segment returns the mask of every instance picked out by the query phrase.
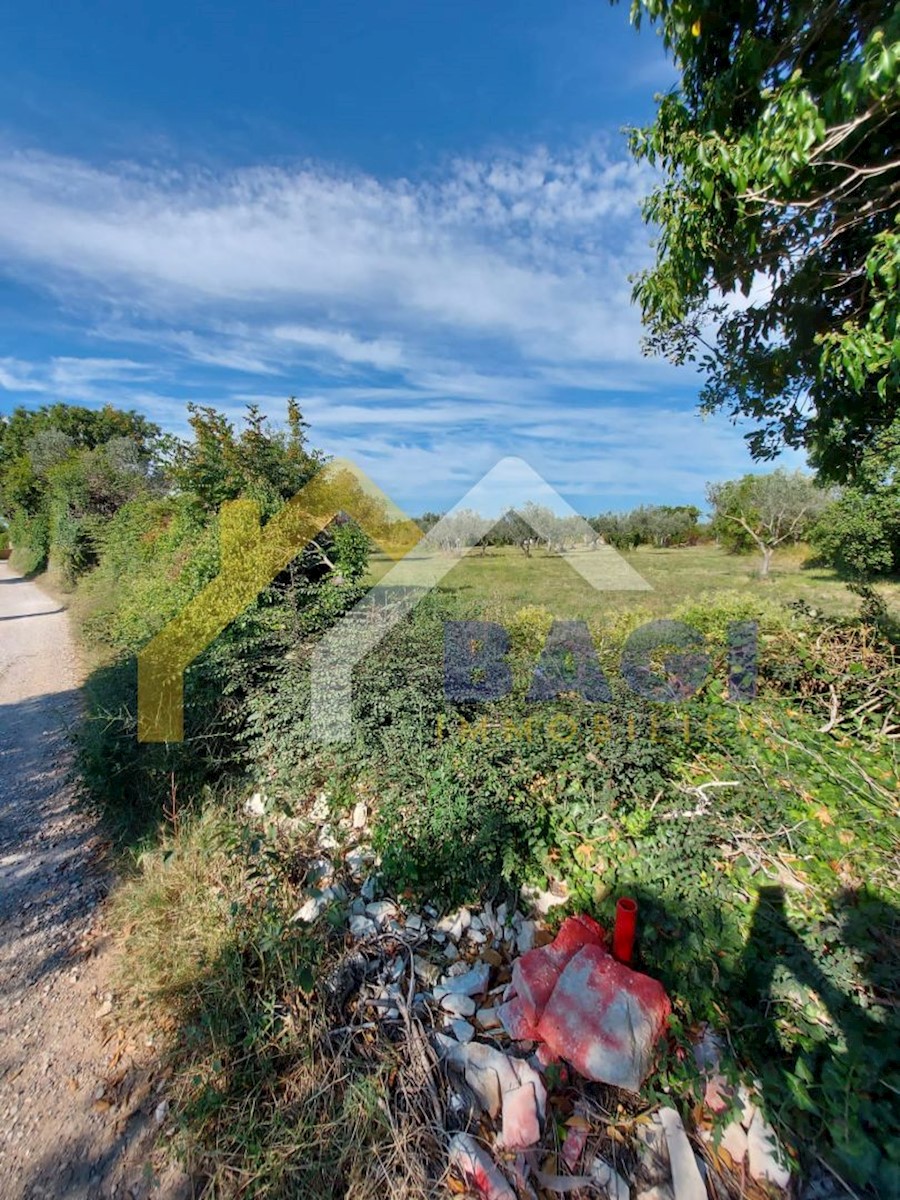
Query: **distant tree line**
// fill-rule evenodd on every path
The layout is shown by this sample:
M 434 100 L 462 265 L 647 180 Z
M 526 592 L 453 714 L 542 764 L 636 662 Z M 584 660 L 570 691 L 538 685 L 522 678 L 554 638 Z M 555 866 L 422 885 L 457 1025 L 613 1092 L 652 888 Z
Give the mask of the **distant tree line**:
M 479 546 L 484 553 L 488 547 L 516 546 L 529 556 L 536 548 L 554 553 L 606 543 L 625 550 L 647 544 L 661 547 L 697 544 L 701 537 L 700 510 L 694 506 L 642 506 L 625 514 L 607 513 L 586 519 L 576 515 L 559 515 L 548 507 L 531 501 L 516 508 L 510 508 L 497 519 L 486 518 L 469 509 L 455 511 L 445 515 L 429 510 L 416 521 L 426 533 L 440 524 L 436 537 L 440 547 L 448 552 L 458 552 L 468 546 Z

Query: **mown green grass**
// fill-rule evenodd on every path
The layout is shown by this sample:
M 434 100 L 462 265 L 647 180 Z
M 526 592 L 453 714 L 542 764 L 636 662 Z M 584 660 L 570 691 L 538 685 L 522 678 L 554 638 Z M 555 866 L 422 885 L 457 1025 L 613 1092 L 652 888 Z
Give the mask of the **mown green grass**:
M 562 558 L 539 549 L 528 559 L 515 547 L 490 548 L 484 556 L 477 550 L 461 558 L 444 579 L 442 586 L 489 613 L 501 614 L 528 605 L 544 606 L 559 618 L 592 618 L 637 607 L 661 617 L 683 602 L 694 601 L 703 594 L 723 590 L 742 592 L 783 603 L 799 599 L 831 616 L 855 615 L 860 603 L 832 568 L 812 565 L 811 551 L 803 545 L 777 552 L 769 579 L 760 579 L 758 557 L 733 555 L 712 544 L 663 550 L 645 546 L 623 553 L 623 557 L 654 589 L 646 592 L 596 592 Z M 893 580 L 877 585 L 892 614 L 900 616 L 900 582 Z M 379 580 L 391 564 L 382 556 L 376 556 L 372 565 L 372 579 Z M 590 550 L 577 550 L 574 554 L 588 556 Z

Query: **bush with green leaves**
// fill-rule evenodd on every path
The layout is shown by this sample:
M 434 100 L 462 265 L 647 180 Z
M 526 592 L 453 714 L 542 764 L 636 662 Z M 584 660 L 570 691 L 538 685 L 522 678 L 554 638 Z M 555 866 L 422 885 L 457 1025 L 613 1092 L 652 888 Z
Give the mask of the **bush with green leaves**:
M 886 490 L 869 493 L 850 488 L 842 497 L 828 508 L 811 532 L 811 543 L 825 561 L 853 579 L 866 580 L 900 571 L 900 494 Z

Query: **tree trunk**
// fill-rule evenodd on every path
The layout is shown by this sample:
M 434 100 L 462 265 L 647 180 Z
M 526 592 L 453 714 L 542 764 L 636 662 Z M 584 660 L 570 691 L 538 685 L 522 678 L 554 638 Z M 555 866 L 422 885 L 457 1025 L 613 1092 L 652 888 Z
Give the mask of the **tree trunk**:
M 763 561 L 760 573 L 760 578 L 768 578 L 772 557 L 774 553 L 774 547 L 766 546 L 762 546 Z

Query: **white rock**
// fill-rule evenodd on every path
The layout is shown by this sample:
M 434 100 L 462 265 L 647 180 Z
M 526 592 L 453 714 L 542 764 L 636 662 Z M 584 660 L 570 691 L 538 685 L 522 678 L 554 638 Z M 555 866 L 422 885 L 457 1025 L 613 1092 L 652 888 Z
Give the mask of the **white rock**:
M 748 1136 L 739 1120 L 734 1120 L 724 1129 L 720 1143 L 720 1148 L 726 1150 L 736 1166 L 741 1166 L 748 1150 Z
M 688 1139 L 680 1116 L 674 1108 L 666 1107 L 659 1110 L 658 1115 L 664 1131 L 669 1157 L 670 1167 L 675 1200 L 707 1200 L 707 1192 L 690 1143 Z
M 630 1200 L 630 1187 L 627 1181 L 605 1160 L 601 1156 L 596 1156 L 591 1164 L 589 1174 L 604 1191 L 609 1200 Z
M 449 1027 L 456 1038 L 460 1043 L 465 1043 L 469 1042 L 473 1039 L 475 1031 L 472 1025 L 467 1021 L 460 1018 L 451 1019 Z
M 483 1008 L 476 1011 L 476 1019 L 480 1027 L 485 1030 L 491 1030 L 501 1028 L 502 1024 L 496 1013 L 496 1008 Z
M 539 889 L 526 887 L 522 889 L 522 897 L 528 901 L 531 908 L 541 916 L 545 916 L 554 907 L 566 904 L 568 900 L 568 895 L 557 895 L 550 891 L 543 891 Z
M 479 945 L 484 944 L 487 940 L 487 936 L 484 932 L 472 929 L 470 929 L 467 935 L 470 940 L 475 944 Z
M 469 963 L 465 960 L 456 961 L 446 970 L 446 975 L 451 978 L 461 975 L 466 974 L 469 969 Z M 447 951 L 445 951 L 445 957 L 447 957 Z M 460 957 L 457 950 L 457 958 Z
M 469 927 L 472 918 L 468 908 L 462 907 L 454 914 L 449 914 L 440 920 L 436 926 L 436 932 L 445 934 L 455 941 L 459 941 L 463 934 Z
M 388 924 L 391 920 L 397 916 L 398 912 L 396 905 L 391 902 L 386 900 L 367 903 L 366 910 L 366 915 L 370 917 L 376 924 L 382 927 Z
M 536 931 L 536 924 L 532 921 L 526 920 L 522 920 L 515 932 L 515 940 L 517 953 L 521 955 L 533 949 Z
M 354 829 L 359 830 L 364 829 L 366 825 L 368 817 L 368 810 L 367 805 L 361 801 L 355 805 L 352 816 L 352 824 Z
M 350 916 L 361 916 L 365 915 L 366 902 L 360 897 L 355 898 L 350 905 Z
M 474 1015 L 477 1007 L 474 999 L 469 996 L 457 994 L 446 994 L 440 1000 L 440 1005 L 443 1010 L 459 1017 L 468 1017 Z
M 451 941 L 444 949 L 444 958 L 451 963 L 455 963 L 459 958 L 459 952 L 456 946 Z
M 775 1132 L 762 1115 L 756 1108 L 747 1133 L 747 1145 L 750 1175 L 757 1181 L 765 1180 L 781 1188 L 786 1188 L 790 1180 L 790 1172 Z
M 360 939 L 372 936 L 378 933 L 378 928 L 374 921 L 365 916 L 356 915 L 351 918 L 349 926 L 351 935 L 356 939 Z
M 474 968 L 457 973 L 455 968 L 451 968 L 440 987 L 435 989 L 435 998 L 440 999 L 442 994 L 453 994 L 471 996 L 479 995 L 484 993 L 488 985 L 491 967 L 489 963 L 478 963 Z
M 373 901 L 377 890 L 378 882 L 378 877 L 373 874 L 368 877 L 363 884 L 360 890 L 360 894 L 365 901 L 369 902 Z
M 326 906 L 327 902 L 323 895 L 310 896 L 293 916 L 292 921 L 310 924 L 318 918 Z
M 254 817 L 263 817 L 266 813 L 266 805 L 262 793 L 254 792 L 244 804 L 244 811 L 246 815 Z
M 157 1125 L 162 1125 L 168 1115 L 169 1107 L 168 1101 L 164 1099 L 157 1104 L 154 1114 L 154 1118 Z
M 411 914 L 406 921 L 406 928 L 414 932 L 419 932 L 423 930 L 424 926 L 423 918 L 417 914 Z

